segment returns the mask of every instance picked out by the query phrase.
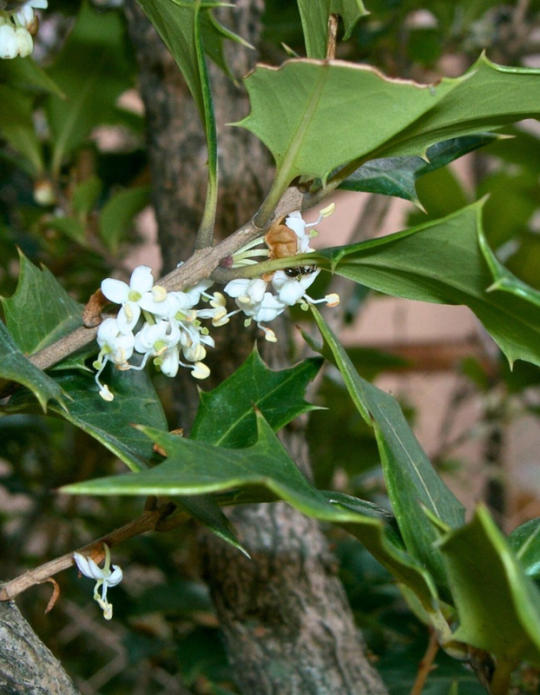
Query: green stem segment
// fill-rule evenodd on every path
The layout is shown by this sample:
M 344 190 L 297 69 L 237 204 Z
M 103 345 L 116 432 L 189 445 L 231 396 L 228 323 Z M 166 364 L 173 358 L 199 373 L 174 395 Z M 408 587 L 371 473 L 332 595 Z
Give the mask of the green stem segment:
M 196 250 L 213 246 L 215 222 L 218 198 L 218 169 L 217 146 L 217 135 L 215 117 L 207 67 L 201 35 L 199 21 L 201 9 L 199 5 L 196 11 L 195 20 L 195 42 L 198 66 L 200 70 L 204 112 L 201 116 L 204 124 L 208 151 L 208 178 L 207 195 L 204 209 L 196 240 Z
M 517 664 L 512 662 L 503 660 L 498 660 L 497 665 L 490 684 L 491 695 L 507 695 L 509 691 L 510 687 L 511 674 Z

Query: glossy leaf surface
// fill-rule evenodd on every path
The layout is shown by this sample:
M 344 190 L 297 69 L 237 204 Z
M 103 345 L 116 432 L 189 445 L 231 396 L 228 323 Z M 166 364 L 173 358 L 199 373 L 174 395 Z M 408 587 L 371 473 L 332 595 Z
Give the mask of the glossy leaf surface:
M 435 471 L 409 426 L 396 400 L 359 376 L 344 349 L 317 310 L 313 309 L 315 319 L 336 365 L 340 371 L 352 399 L 366 423 L 374 428 L 384 473 L 388 496 L 407 550 L 431 572 L 440 586 L 446 587 L 446 575 L 440 553 L 434 545 L 438 535 L 424 513 L 424 506 L 451 527 L 462 525 L 464 518 L 464 509 Z
M 511 362 L 521 359 L 540 365 L 540 307 L 532 299 L 536 296 L 528 292 L 524 298 L 503 292 L 488 291 L 493 284 L 493 276 L 479 243 L 482 239 L 481 201 L 448 217 L 375 240 L 354 245 L 318 251 L 316 256 L 326 260 L 333 271 L 357 282 L 387 294 L 421 301 L 466 305 L 474 312 Z

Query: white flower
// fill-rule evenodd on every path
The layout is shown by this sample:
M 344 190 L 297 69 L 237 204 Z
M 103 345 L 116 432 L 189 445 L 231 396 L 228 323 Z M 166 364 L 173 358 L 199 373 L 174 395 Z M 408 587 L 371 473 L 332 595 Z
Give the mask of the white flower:
M 18 42 L 16 33 L 14 27 L 4 23 L 0 23 L 0 58 L 3 59 L 12 59 L 18 56 Z M 3 20 L 0 17 L 0 22 Z
M 128 368 L 127 363 L 133 353 L 135 342 L 135 336 L 131 333 L 124 334 L 120 332 L 118 325 L 117 320 L 113 318 L 108 318 L 100 324 L 97 335 L 97 342 L 101 349 L 96 360 L 92 365 L 98 370 L 95 376 L 95 380 L 100 389 L 99 394 L 105 401 L 112 401 L 114 398 L 107 385 L 101 383 L 99 378 L 109 360 L 119 368 Z
M 118 328 L 123 333 L 130 333 L 138 322 L 141 312 L 141 300 L 145 299 L 147 305 L 151 305 L 155 300 L 151 292 L 153 285 L 153 278 L 151 269 L 145 265 L 135 268 L 131 276 L 129 285 L 122 281 L 110 278 L 105 279 L 101 285 L 101 289 L 106 298 L 114 303 L 123 305 L 117 315 Z
M 263 299 L 268 284 L 262 279 L 248 279 L 240 278 L 231 281 L 224 287 L 224 292 L 231 297 L 240 300 L 236 303 L 240 306 L 260 303 Z
M 32 35 L 37 32 L 38 24 L 34 16 L 34 8 L 46 9 L 47 5 L 47 0 L 28 0 L 21 5 L 17 11 L 0 11 L 0 59 L 12 59 L 18 56 L 25 57 L 31 54 L 33 50 L 33 42 Z
M 107 591 L 108 587 L 114 587 L 123 579 L 123 573 L 121 569 L 118 565 L 113 565 L 111 571 L 110 558 L 110 548 L 105 544 L 103 544 L 105 552 L 105 561 L 102 569 L 90 558 L 74 551 L 73 557 L 81 574 L 96 580 L 93 598 L 97 601 L 103 611 L 104 618 L 108 620 L 112 619 L 113 606 L 107 601 Z M 101 597 L 98 593 L 101 586 Z

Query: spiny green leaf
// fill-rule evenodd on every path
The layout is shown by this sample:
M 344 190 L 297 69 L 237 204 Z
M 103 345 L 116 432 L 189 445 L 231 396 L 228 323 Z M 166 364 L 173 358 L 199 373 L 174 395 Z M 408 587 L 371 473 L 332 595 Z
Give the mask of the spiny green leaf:
M 444 79 L 436 86 L 390 79 L 371 67 L 336 61 L 302 60 L 288 60 L 278 69 L 260 65 L 246 79 L 246 86 L 250 96 L 251 112 L 246 118 L 237 124 L 253 132 L 272 152 L 278 167 L 276 179 L 288 182 L 300 175 L 323 179 L 333 170 L 375 151 L 437 104 L 458 85 L 460 79 Z
M 462 641 L 495 654 L 498 660 L 515 667 L 520 660 L 525 659 L 536 665 L 540 665 L 540 593 L 514 556 L 504 538 L 484 507 L 479 507 L 470 523 L 443 536 L 439 544 L 447 565 L 448 575 L 459 616 L 460 624 L 454 636 L 456 640 Z
M 309 359 L 291 368 L 279 371 L 270 370 L 261 359 L 255 348 L 244 364 L 230 377 L 211 392 L 201 392 L 201 402 L 192 431 L 192 438 L 208 443 L 231 448 L 249 446 L 255 442 L 257 433 L 255 407 L 261 411 L 274 430 L 278 430 L 299 415 L 315 408 L 304 400 L 305 389 L 310 381 L 314 379 L 321 366 L 321 359 Z
M 377 156 L 391 157 L 410 155 L 423 155 L 428 147 L 439 141 L 485 131 L 491 131 L 501 126 L 527 118 L 538 118 L 540 114 L 540 70 L 536 68 L 508 67 L 494 64 L 483 54 L 478 60 L 465 74 L 468 79 L 463 80 L 431 111 L 426 114 L 402 132 L 391 142 L 383 148 Z
M 317 310 L 313 307 L 313 314 L 327 346 L 326 352 L 335 362 L 343 377 L 346 386 L 352 399 L 366 423 L 374 428 L 381 458 L 388 495 L 407 550 L 429 570 L 441 587 L 447 587 L 446 575 L 440 552 L 433 546 L 437 536 L 432 525 L 425 515 L 423 507 L 427 508 L 451 527 L 462 525 L 464 518 L 464 509 L 437 474 L 410 428 L 396 400 L 359 376 L 344 349 Z
M 2 302 L 7 326 L 19 348 L 26 353 L 34 353 L 59 339 L 82 324 L 82 308 L 61 286 L 47 268 L 37 269 L 21 252 L 20 257 L 20 277 L 16 291 L 11 298 L 0 298 Z
M 137 473 L 78 483 L 61 488 L 63 492 L 74 494 L 132 495 L 161 494 L 185 496 L 224 491 L 244 487 L 263 486 L 305 514 L 344 525 L 366 545 L 370 551 L 402 581 L 412 586 L 426 607 L 433 615 L 437 615 L 437 594 L 430 576 L 414 559 L 407 556 L 395 541 L 395 532 L 387 535 L 382 519 L 370 505 L 368 516 L 364 506 L 351 502 L 349 498 L 331 493 L 322 493 L 314 488 L 294 464 L 266 421 L 258 414 L 257 419 L 258 439 L 254 445 L 240 449 L 223 448 L 190 439 L 184 439 L 165 432 L 144 428 L 145 432 L 169 454 L 166 461 L 152 469 Z M 365 513 L 357 513 L 360 508 Z
M 540 308 L 535 301 L 535 295 L 528 291 L 526 298 L 505 292 L 488 291 L 493 284 L 493 276 L 480 245 L 482 238 L 481 211 L 484 202 L 480 201 L 445 218 L 379 239 L 354 245 L 322 250 L 310 255 L 310 261 L 325 262 L 337 273 L 383 293 L 415 300 L 468 306 L 477 316 L 511 362 L 520 359 L 540 365 Z
M 416 190 L 416 181 L 423 176 L 450 163 L 468 153 L 496 141 L 499 136 L 488 133 L 461 137 L 438 143 L 428 148 L 425 159 L 419 156 L 405 157 L 396 157 L 372 160 L 360 167 L 339 186 L 340 189 L 358 191 L 370 192 L 399 197 L 413 202 L 420 206 Z
M 11 381 L 24 385 L 34 393 L 44 411 L 49 400 L 56 399 L 65 409 L 65 395 L 57 382 L 52 379 L 28 360 L 19 349 L 3 322 L 0 320 L 0 379 Z
M 92 374 L 80 371 L 62 371 L 54 373 L 54 381 L 71 399 L 66 405 L 66 409 L 60 409 L 54 401 L 50 406 L 50 410 L 78 427 L 96 439 L 116 455 L 133 471 L 143 470 L 154 462 L 152 443 L 142 432 L 133 426 L 138 424 L 166 430 L 167 426 L 165 415 L 149 376 L 145 371 L 137 371 L 131 370 L 123 372 L 108 368 L 104 372 L 101 378 L 103 383 L 107 383 L 114 395 L 113 402 L 106 402 L 99 395 L 99 390 Z M 8 407 L 13 411 L 32 408 L 32 399 L 25 392 L 13 395 Z

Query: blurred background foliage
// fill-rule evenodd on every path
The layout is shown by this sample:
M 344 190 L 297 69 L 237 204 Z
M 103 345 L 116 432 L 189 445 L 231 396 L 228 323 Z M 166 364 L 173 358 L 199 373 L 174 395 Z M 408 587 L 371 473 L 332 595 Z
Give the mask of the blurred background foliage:
M 11 106 L 0 110 L 0 295 L 9 296 L 17 285 L 19 248 L 33 263 L 46 265 L 75 298 L 84 303 L 106 275 L 127 270 L 130 254 L 142 243 L 135 220 L 150 201 L 150 179 L 145 149 L 144 120 L 137 97 L 137 70 L 119 1 L 53 0 L 44 14 L 34 57 L 41 68 L 31 68 L 30 59 L 0 62 L 0 102 Z M 134 539 L 114 551 L 114 561 L 124 568 L 126 581 L 114 590 L 115 620 L 105 624 L 90 597 L 91 584 L 71 570 L 58 577 L 63 596 L 51 613 L 43 615 L 51 587 L 43 586 L 23 594 L 18 603 L 36 631 L 62 661 L 83 694 L 237 693 L 207 589 L 199 578 L 196 526 L 190 524 L 173 532 Z M 63 484 L 122 471 L 121 463 L 86 434 L 59 420 L 29 415 L 0 417 L 0 562 L 6 579 L 82 545 L 127 522 L 142 510 L 140 499 L 59 497 L 53 491 Z M 430 82 L 442 74 L 461 74 L 485 48 L 491 60 L 510 65 L 530 65 L 540 51 L 540 0 L 503 3 L 492 0 L 421 1 L 413 0 L 365 0 L 371 14 L 359 22 L 349 41 L 338 45 L 338 57 L 376 65 L 390 75 Z M 504 138 L 469 156 L 466 180 L 455 167 L 440 169 L 420 179 L 417 193 L 426 212 L 408 207 L 410 225 L 445 215 L 489 193 L 484 220 L 490 244 L 515 274 L 540 289 L 540 134 L 526 126 L 519 139 Z M 357 542 L 334 528 L 331 537 L 344 586 L 373 658 L 393 695 L 409 692 L 428 639 L 425 627 L 412 615 L 391 577 Z M 457 362 L 461 380 L 446 413 L 450 421 L 465 401 L 481 396 L 479 418 L 464 436 L 480 438 L 487 465 L 493 473 L 485 485 L 485 498 L 504 525 L 506 493 L 501 461 L 506 425 L 519 414 L 540 415 L 538 369 L 519 363 L 512 373 L 496 353 L 485 357 L 468 357 Z M 312 413 L 309 432 L 316 486 L 337 489 L 384 504 L 385 500 L 374 437 L 353 408 L 336 373 L 329 368 L 315 400 L 327 409 Z M 304 54 L 297 4 L 286 0 L 266 0 L 261 59 L 277 65 L 291 52 Z M 446 694 L 457 680 L 460 695 L 484 692 L 472 674 L 441 655 L 424 691 L 428 695 Z M 407 356 L 358 347 L 350 350 L 355 365 L 365 378 L 413 368 Z M 466 469 L 467 461 L 455 456 L 455 441 L 442 442 L 435 460 L 442 470 Z M 359 291 L 348 302 L 349 320 L 376 298 Z M 538 673 L 525 671 L 520 692 L 537 692 Z M 405 407 L 410 420 L 415 420 L 414 408 Z M 167 408 L 167 391 L 157 382 Z

